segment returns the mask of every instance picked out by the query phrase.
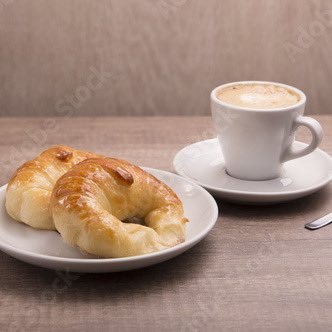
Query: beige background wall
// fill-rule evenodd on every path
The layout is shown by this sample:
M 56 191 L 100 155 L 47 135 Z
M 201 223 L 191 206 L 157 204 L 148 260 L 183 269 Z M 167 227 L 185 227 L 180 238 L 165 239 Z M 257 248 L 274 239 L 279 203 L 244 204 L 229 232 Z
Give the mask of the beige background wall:
M 112 0 L 0 0 L 0 116 L 29 116 L 73 114 L 78 115 L 140 115 L 209 114 L 209 92 L 216 85 L 230 81 L 253 79 L 280 81 L 298 86 L 306 92 L 309 98 L 308 113 L 332 113 L 332 1 L 314 0 Z M 103 71 L 103 77 L 100 82 L 95 76 L 95 71 Z

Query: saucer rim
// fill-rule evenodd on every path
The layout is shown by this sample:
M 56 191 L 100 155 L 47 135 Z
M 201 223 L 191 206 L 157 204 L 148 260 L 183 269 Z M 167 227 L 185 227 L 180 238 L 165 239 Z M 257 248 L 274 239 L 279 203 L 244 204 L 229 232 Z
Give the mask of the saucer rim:
M 218 141 L 218 138 L 213 138 L 211 139 L 203 140 L 187 145 L 177 152 L 174 157 L 172 162 L 173 168 L 177 174 L 187 179 L 188 179 L 210 191 L 240 195 L 247 195 L 252 197 L 271 196 L 279 196 L 279 197 L 295 195 L 308 192 L 314 192 L 322 188 L 329 183 L 332 179 L 332 157 L 326 152 L 319 148 L 315 149 L 312 153 L 317 152 L 324 156 L 327 161 L 328 159 L 331 165 L 330 174 L 325 180 L 320 182 L 316 185 L 305 189 L 300 189 L 289 191 L 276 191 L 270 192 L 250 191 L 246 191 L 229 189 L 225 189 L 221 187 L 217 187 L 206 184 L 200 181 L 190 177 L 179 169 L 176 164 L 179 164 L 178 160 L 182 157 L 179 156 L 190 146 L 201 144 L 205 142 L 214 141 Z M 270 180 L 254 181 L 250 181 L 246 180 L 236 179 L 240 182 L 261 182 L 272 181 Z M 309 145 L 300 141 L 295 140 L 294 143 L 299 143 L 304 146 Z

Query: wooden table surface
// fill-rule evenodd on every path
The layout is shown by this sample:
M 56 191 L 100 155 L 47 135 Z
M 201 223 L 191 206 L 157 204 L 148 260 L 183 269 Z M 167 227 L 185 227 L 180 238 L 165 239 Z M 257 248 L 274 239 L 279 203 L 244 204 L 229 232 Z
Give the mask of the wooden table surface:
M 211 232 L 203 241 L 181 256 L 161 264 L 140 270 L 121 273 L 93 275 L 85 274 L 62 274 L 32 266 L 0 253 L 0 330 L 62 331 L 66 330 L 165 331 L 225 330 L 242 331 L 290 330 L 299 331 L 332 330 L 332 225 L 314 232 L 303 229 L 305 223 L 332 211 L 332 183 L 319 192 L 297 201 L 271 206 L 244 206 L 218 201 L 220 212 L 219 220 Z M 1 184 L 5 184 L 11 174 L 21 162 L 34 156 L 49 145 L 60 143 L 124 158 L 141 165 L 172 170 L 171 162 L 176 151 L 187 144 L 215 136 L 209 117 L 176 117 L 156 118 L 51 118 L 0 118 L 0 150 Z M 332 155 L 332 116 L 316 116 L 326 132 L 321 147 Z M 307 133 L 301 130 L 299 138 L 305 141 L 309 138 Z

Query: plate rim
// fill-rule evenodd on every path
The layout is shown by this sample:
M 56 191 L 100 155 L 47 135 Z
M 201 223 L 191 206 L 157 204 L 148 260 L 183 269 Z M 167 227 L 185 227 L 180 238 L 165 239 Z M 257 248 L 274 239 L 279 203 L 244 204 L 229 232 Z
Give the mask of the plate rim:
M 208 190 L 213 191 L 219 193 L 227 194 L 231 194 L 241 196 L 246 195 L 252 197 L 260 197 L 264 196 L 269 197 L 276 196 L 280 197 L 287 196 L 294 196 L 298 194 L 303 194 L 307 192 L 312 192 L 320 189 L 329 183 L 332 179 L 332 168 L 331 168 L 329 177 L 315 185 L 305 189 L 300 189 L 289 191 L 283 192 L 285 191 L 264 192 L 258 191 L 245 191 L 229 189 L 225 189 L 221 187 L 217 187 L 206 184 L 198 180 L 196 180 L 190 177 L 183 172 L 181 170 L 177 165 L 179 164 L 180 156 L 188 147 L 211 141 L 217 141 L 219 138 L 213 138 L 211 139 L 203 140 L 187 145 L 178 151 L 175 155 L 173 159 L 173 167 L 176 173 L 181 176 L 192 181 L 197 184 Z M 317 152 L 322 155 L 325 159 L 329 161 L 332 167 L 332 157 L 327 153 L 321 149 L 317 148 L 312 152 Z M 303 146 L 307 145 L 306 143 L 296 140 L 295 143 Z M 238 179 L 240 181 L 246 181 L 242 180 Z
M 115 264 L 126 263 L 134 261 L 137 262 L 162 256 L 163 257 L 182 249 L 190 248 L 204 238 L 211 230 L 215 225 L 218 219 L 219 213 L 218 205 L 212 195 L 205 189 L 189 179 L 168 171 L 149 167 L 141 167 L 147 171 L 152 171 L 160 172 L 164 174 L 170 174 L 175 177 L 194 185 L 205 197 L 210 204 L 213 210 L 211 219 L 212 221 L 203 231 L 195 236 L 191 239 L 183 242 L 173 247 L 159 251 L 141 255 L 116 258 L 75 258 L 67 257 L 69 258 L 31 252 L 24 249 L 18 248 L 10 244 L 5 242 L 0 238 L 0 250 L 6 253 L 11 252 L 19 254 L 23 257 L 35 258 L 41 260 L 51 262 L 57 262 L 77 264 L 83 264 L 96 265 L 108 263 L 109 264 Z M 6 190 L 7 184 L 0 187 L 0 193 Z M 3 207 L 5 212 L 6 213 L 5 207 Z

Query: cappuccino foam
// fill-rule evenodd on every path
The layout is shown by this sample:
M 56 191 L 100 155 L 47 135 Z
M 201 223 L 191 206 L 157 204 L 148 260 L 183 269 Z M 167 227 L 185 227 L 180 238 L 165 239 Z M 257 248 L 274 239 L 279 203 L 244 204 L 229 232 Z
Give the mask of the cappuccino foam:
M 294 105 L 300 101 L 300 96 L 296 92 L 281 86 L 270 84 L 260 84 L 240 84 L 229 86 L 217 92 L 217 98 L 222 101 L 229 104 L 241 107 L 255 109 L 269 109 L 282 108 Z

